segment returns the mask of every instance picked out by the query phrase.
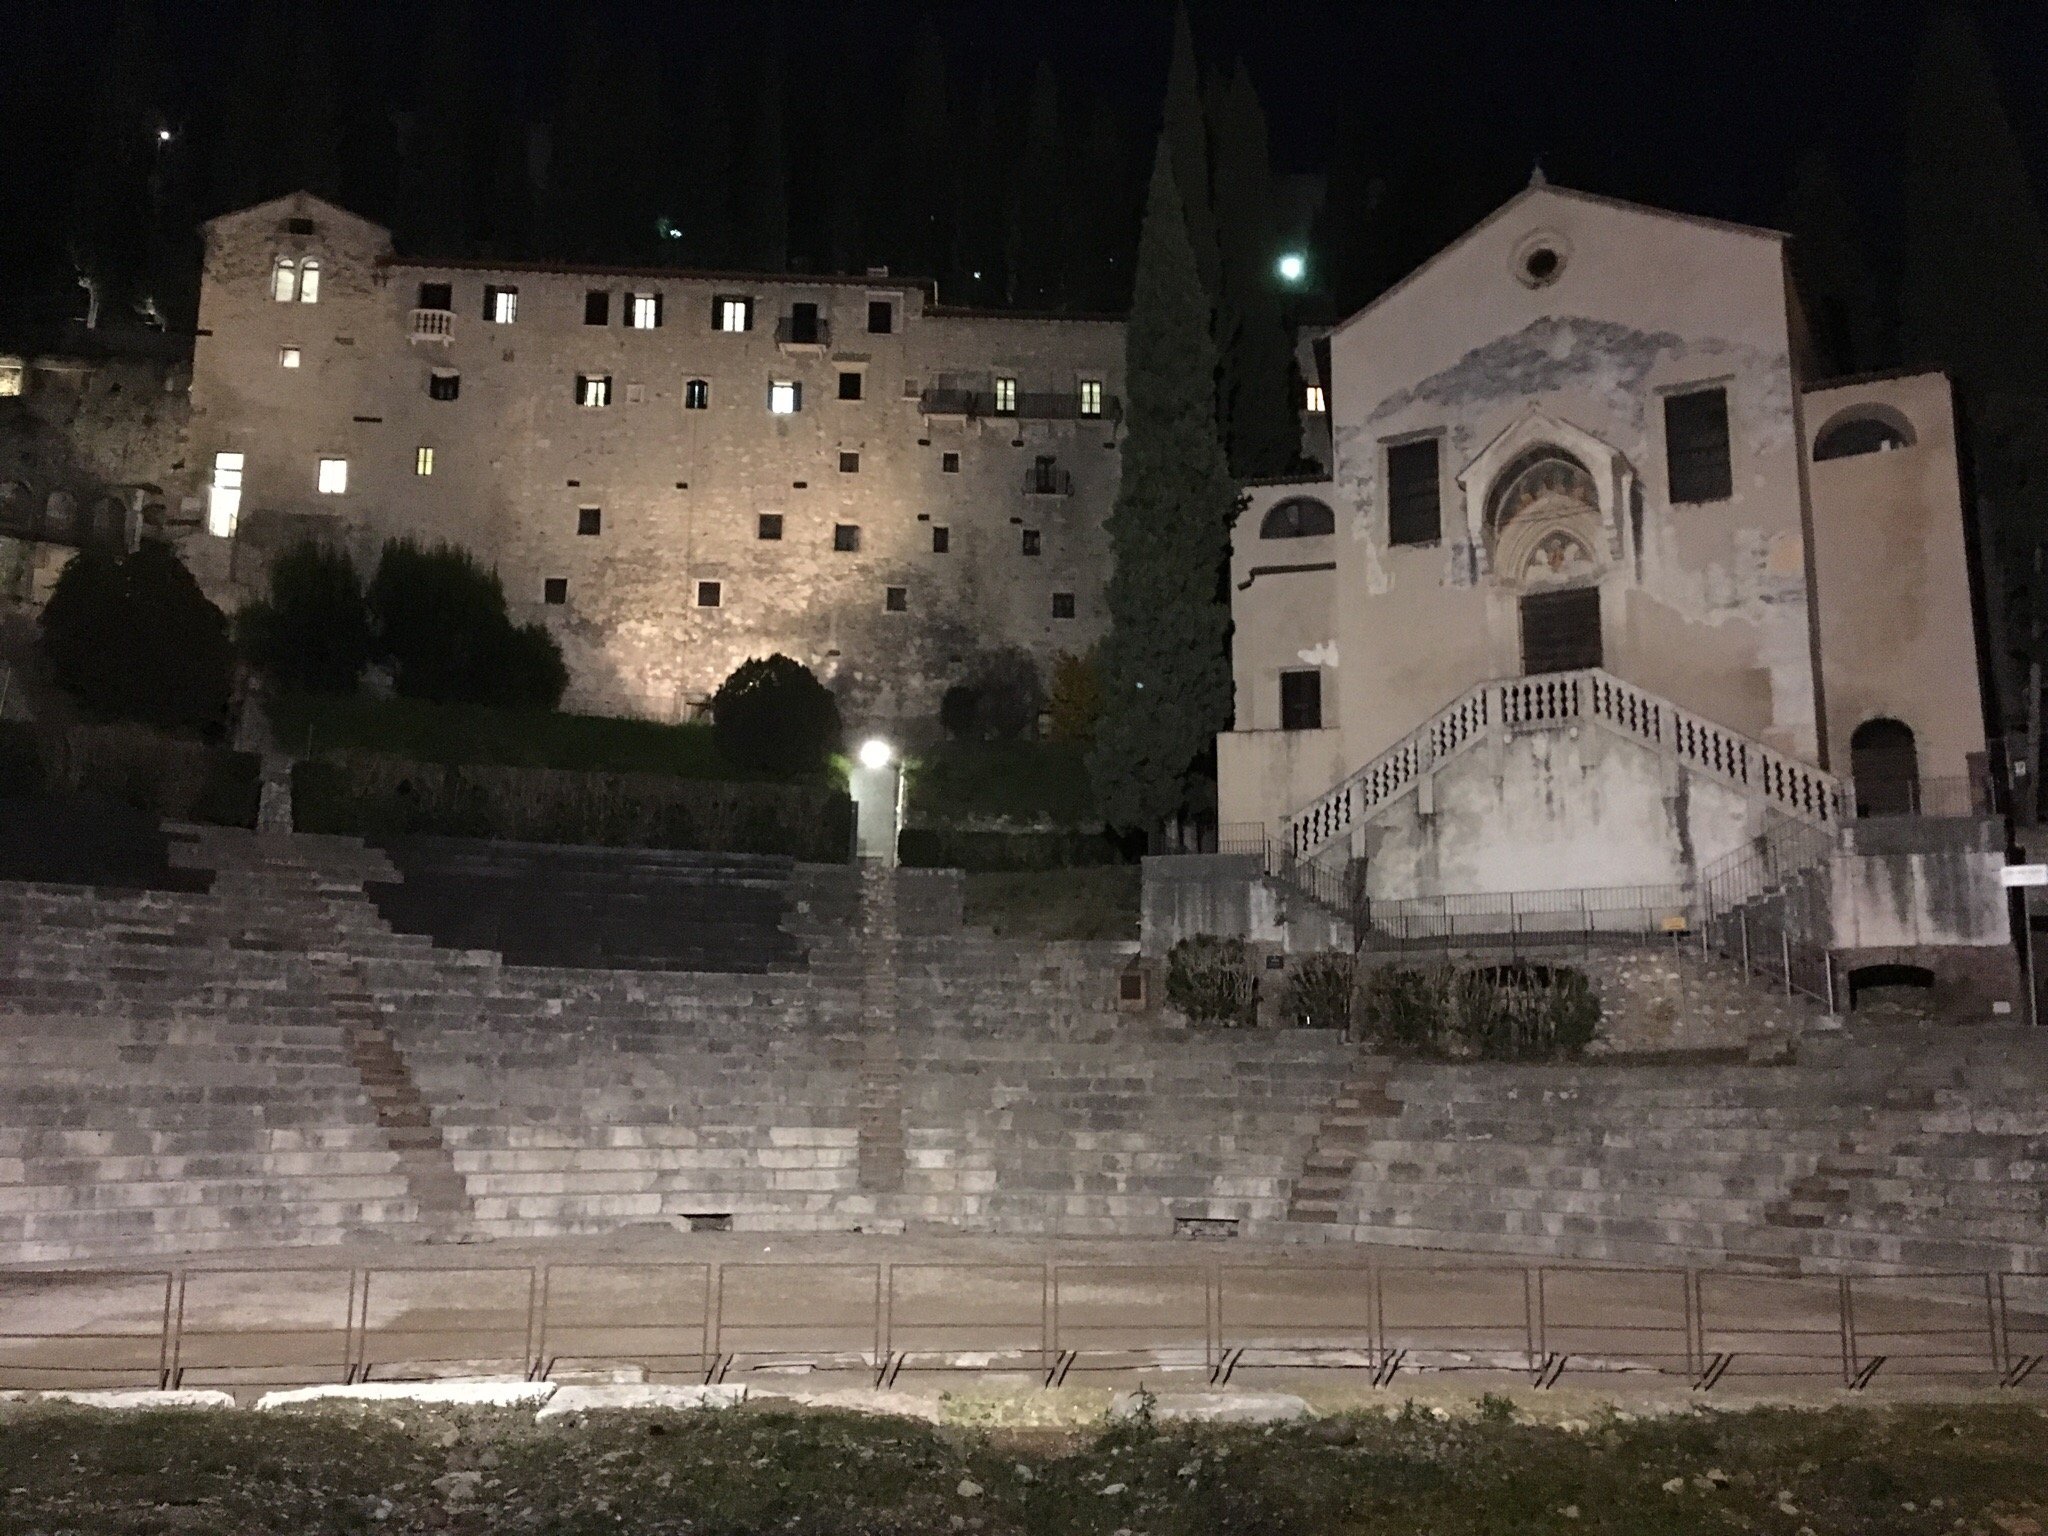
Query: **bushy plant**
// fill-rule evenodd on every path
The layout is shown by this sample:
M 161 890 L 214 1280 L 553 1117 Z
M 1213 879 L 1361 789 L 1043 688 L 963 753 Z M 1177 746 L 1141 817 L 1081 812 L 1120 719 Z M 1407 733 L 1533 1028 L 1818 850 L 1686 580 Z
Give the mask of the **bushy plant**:
M 403 696 L 438 702 L 480 703 L 513 708 L 554 709 L 567 685 L 567 671 L 554 638 L 540 625 L 514 626 L 508 616 L 501 580 L 464 549 L 446 544 L 427 547 L 409 539 L 387 541 L 367 593 L 376 656 L 391 665 L 394 688 Z
M 716 744 L 725 758 L 745 770 L 792 777 L 821 773 L 841 747 L 843 730 L 835 698 L 808 668 L 780 653 L 743 662 L 721 685 L 712 699 L 711 711 Z
M 1376 1047 L 1394 1053 L 1504 1061 L 1572 1058 L 1581 1055 L 1597 1034 L 1601 1006 L 1587 976 L 1571 967 L 1519 964 L 1462 970 L 1446 965 L 1423 971 L 1386 965 L 1367 974 L 1360 986 L 1360 1016 Z
M 941 726 L 955 739 L 1011 742 L 1031 734 L 1045 705 L 1045 694 L 1036 666 L 1029 656 L 1018 649 L 1006 648 L 980 656 L 965 680 L 947 689 L 941 700 Z
M 169 547 L 152 541 L 123 556 L 84 549 L 65 566 L 40 617 L 43 651 L 56 681 L 99 717 L 217 735 L 225 725 L 232 688 L 232 655 L 228 622 Z
M 1446 1012 L 1447 969 L 1423 970 L 1388 965 L 1374 968 L 1359 983 L 1359 1008 L 1361 1021 L 1377 1048 L 1401 1054 L 1426 1054 L 1436 1044 Z
M 345 550 L 311 539 L 296 543 L 276 556 L 269 570 L 269 596 L 243 609 L 236 619 L 242 652 L 280 688 L 324 694 L 353 693 L 371 655 L 372 635 L 361 575 Z
M 1054 660 L 1047 700 L 1048 734 L 1055 741 L 1070 743 L 1089 742 L 1093 740 L 1104 703 L 1100 671 L 1092 652 L 1084 657 L 1061 651 Z
M 1356 991 L 1353 957 L 1342 954 L 1319 954 L 1306 957 L 1289 974 L 1281 997 L 1281 1014 L 1288 1020 L 1304 1028 L 1345 1029 L 1350 1025 Z
M 1193 1023 L 1240 1027 L 1255 1025 L 1257 1016 L 1258 974 L 1243 940 L 1199 935 L 1177 941 L 1168 954 L 1166 989 L 1169 1002 Z

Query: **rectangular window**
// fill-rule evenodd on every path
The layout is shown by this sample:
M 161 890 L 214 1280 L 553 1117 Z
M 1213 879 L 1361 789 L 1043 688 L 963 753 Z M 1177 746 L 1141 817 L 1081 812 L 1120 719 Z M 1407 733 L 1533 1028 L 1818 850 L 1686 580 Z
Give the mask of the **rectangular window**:
M 450 370 L 436 370 L 430 376 L 428 382 L 428 392 L 431 399 L 438 401 L 452 401 L 458 398 L 460 390 L 460 374 Z
M 1389 519 L 1388 541 L 1392 545 L 1425 545 L 1437 542 L 1441 536 L 1439 440 L 1434 438 L 1390 445 L 1386 452 Z
M 421 477 L 429 477 L 434 473 L 435 461 L 435 449 L 430 446 L 420 446 L 416 448 L 415 463 L 415 475 Z
M 859 401 L 863 395 L 863 374 L 856 370 L 841 370 L 838 375 L 838 399 Z
M 25 377 L 25 364 L 17 359 L 0 359 L 0 397 L 18 397 L 24 393 Z
M 1073 619 L 1076 614 L 1076 603 L 1075 594 L 1068 592 L 1056 592 L 1052 594 L 1051 605 L 1052 617 L 1056 619 Z
M 1319 669 L 1282 671 L 1280 680 L 1281 729 L 1288 731 L 1318 730 L 1322 728 L 1321 689 L 1321 674 Z
M 693 379 L 686 382 L 684 397 L 684 408 L 690 410 L 702 410 L 708 408 L 710 389 L 708 381 L 701 379 Z
M 517 314 L 518 289 L 513 286 L 487 285 L 484 291 L 484 319 L 491 324 L 509 325 L 515 323 Z
M 950 531 L 948 526 L 938 525 L 931 528 L 931 546 L 934 553 L 943 554 L 949 552 L 950 544 Z
M 299 302 L 309 304 L 317 302 L 320 290 L 321 267 L 317 261 L 308 260 L 301 263 L 298 293 Z
M 858 473 L 860 468 L 860 453 L 850 451 L 843 451 L 838 454 L 839 469 L 841 473 Z
M 727 296 L 714 299 L 713 304 L 714 329 L 725 332 L 744 332 L 752 329 L 753 300 L 748 297 Z
M 286 231 L 291 234 L 298 235 L 313 235 L 316 231 L 315 221 L 301 217 L 294 217 L 286 221 Z
M 301 349 L 297 347 L 282 347 L 279 353 L 279 365 L 284 368 L 291 369 L 300 368 L 302 359 Z
M 584 325 L 589 326 L 604 326 L 609 324 L 609 290 L 591 290 L 586 293 L 584 312 Z
M 858 525 L 839 524 L 834 526 L 833 545 L 835 552 L 858 552 L 860 548 L 860 529 Z
M 815 345 L 821 342 L 821 333 L 819 306 L 814 302 L 797 302 L 792 304 L 788 321 L 788 342 L 794 345 Z
M 722 583 L 714 580 L 703 580 L 696 583 L 696 605 L 702 608 L 718 608 L 722 606 Z
M 567 600 L 568 582 L 565 577 L 544 578 L 543 602 L 548 605 L 565 605 Z
M 272 298 L 278 302 L 293 302 L 296 296 L 297 282 L 296 262 L 288 259 L 280 259 L 273 265 Z
M 941 468 L 943 473 L 959 473 L 961 466 L 961 455 L 954 451 L 942 452 Z
M 994 410 L 996 414 L 1015 414 L 1018 408 L 1017 381 L 1014 377 L 997 377 L 994 382 Z
M 1035 558 L 1041 554 L 1041 539 L 1039 530 L 1026 528 L 1021 531 L 1021 554 Z
M 317 489 L 320 494 L 333 495 L 345 494 L 347 490 L 348 474 L 348 460 L 336 457 L 323 457 L 318 460 L 317 473 Z
M 1669 501 L 1673 504 L 1695 504 L 1727 500 L 1732 494 L 1732 470 L 1726 390 L 1717 387 L 1666 396 L 1664 406 Z
M 1327 414 L 1327 404 L 1325 392 L 1320 384 L 1310 384 L 1305 387 L 1305 410 L 1310 414 Z
M 764 541 L 780 541 L 783 537 L 784 517 L 779 513 L 762 513 L 757 516 L 757 539 Z
M 576 532 L 578 536 L 600 536 L 602 529 L 602 509 L 593 505 L 578 508 Z
M 452 285 L 444 282 L 418 284 L 418 309 L 448 311 L 453 308 Z
M 579 405 L 588 408 L 604 408 L 610 406 L 612 381 L 609 375 L 594 375 L 578 374 L 576 378 L 576 400 Z
M 222 451 L 215 454 L 213 472 L 209 488 L 207 525 L 209 533 L 219 537 L 233 536 L 237 524 L 243 484 L 245 458 L 241 452 Z
M 769 408 L 772 414 L 785 415 L 797 413 L 801 407 L 801 383 L 790 381 L 771 381 L 769 388 Z
M 1102 383 L 1097 380 L 1082 380 L 1079 385 L 1079 415 L 1084 418 L 1094 418 L 1102 415 Z
M 630 328 L 648 330 L 661 326 L 662 300 L 660 293 L 633 293 L 628 296 L 627 322 Z
M 1603 663 L 1599 592 L 1597 586 L 1559 591 L 1529 593 L 1520 599 L 1520 623 L 1524 673 L 1533 674 L 1573 671 L 1600 667 Z
M 889 300 L 869 300 L 867 328 L 871 334 L 889 334 L 893 332 L 894 303 Z
M 907 612 L 907 588 L 899 586 L 885 587 L 885 612 Z

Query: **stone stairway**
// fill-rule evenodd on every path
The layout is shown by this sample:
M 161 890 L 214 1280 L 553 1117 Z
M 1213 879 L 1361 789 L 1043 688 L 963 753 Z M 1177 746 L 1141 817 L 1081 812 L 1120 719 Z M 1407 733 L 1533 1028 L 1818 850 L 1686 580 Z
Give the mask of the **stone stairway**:
M 858 1158 L 859 1188 L 868 1193 L 900 1193 L 904 1186 L 904 1064 L 899 1038 L 899 1000 L 896 982 L 896 950 L 898 942 L 896 871 L 875 861 L 862 870 L 861 993 L 862 1030 Z
M 1334 1222 L 1353 1170 L 1363 1150 L 1382 1131 L 1388 1118 L 1399 1114 L 1401 1106 L 1387 1094 L 1393 1065 L 1384 1057 L 1368 1056 L 1361 1060 L 1327 1110 L 1289 1198 L 1286 1219 L 1293 1224 Z

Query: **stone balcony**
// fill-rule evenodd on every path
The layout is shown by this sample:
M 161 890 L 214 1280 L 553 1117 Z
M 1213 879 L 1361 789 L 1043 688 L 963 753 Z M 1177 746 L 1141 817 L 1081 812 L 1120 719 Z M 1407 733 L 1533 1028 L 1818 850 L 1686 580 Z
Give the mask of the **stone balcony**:
M 425 343 L 445 346 L 452 343 L 455 315 L 448 309 L 416 308 L 410 312 L 410 340 L 415 343 Z

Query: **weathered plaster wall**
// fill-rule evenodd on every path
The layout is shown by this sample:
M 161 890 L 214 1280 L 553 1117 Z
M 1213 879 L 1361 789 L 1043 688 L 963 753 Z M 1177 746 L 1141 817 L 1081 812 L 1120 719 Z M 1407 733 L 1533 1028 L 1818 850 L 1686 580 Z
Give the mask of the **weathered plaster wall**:
M 1047 664 L 1058 651 L 1085 651 L 1103 631 L 1108 548 L 1102 524 L 1116 490 L 1118 433 L 1112 420 L 947 419 L 920 413 L 916 392 L 937 387 L 987 390 L 997 374 L 1017 378 L 1020 393 L 1074 395 L 1084 378 L 1121 395 L 1122 327 L 1114 323 L 959 315 L 929 308 L 922 288 L 899 280 L 738 278 L 395 264 L 383 231 L 320 204 L 282 202 L 211 224 L 194 383 L 191 505 L 199 507 L 215 450 L 246 452 L 245 537 L 212 552 L 219 574 L 241 592 L 260 580 L 264 550 L 306 514 L 329 517 L 365 553 L 393 532 L 456 539 L 496 564 L 519 616 L 545 619 L 565 645 L 575 705 L 662 717 L 685 713 L 745 658 L 781 649 L 833 682 L 854 720 L 871 725 L 928 715 L 980 650 L 1015 644 Z M 326 264 L 319 304 L 274 303 L 267 289 L 279 253 L 317 253 Z M 453 337 L 444 347 L 409 339 L 421 282 L 453 286 Z M 798 300 L 818 304 L 830 341 L 816 348 L 778 345 L 775 326 Z M 730 293 L 754 298 L 752 331 L 713 331 L 713 299 Z M 622 323 L 626 293 L 660 291 L 662 325 L 635 331 Z M 518 286 L 517 322 L 505 327 L 482 319 L 486 283 Z M 1026 478 L 1042 455 L 1072 477 L 1071 495 L 1031 495 Z M 325 453 L 350 459 L 347 495 L 316 495 L 316 460 Z M 613 405 L 593 411 L 574 400 L 576 373 L 610 374 Z M 802 410 L 778 417 L 767 409 L 771 379 L 801 384 Z M 426 380 L 435 367 L 461 373 L 458 400 L 430 400 Z M 610 324 L 583 325 L 584 293 L 610 291 Z M 896 303 L 892 333 L 867 331 L 870 298 Z M 578 536 L 578 508 L 602 508 L 602 533 Z M 861 400 L 838 399 L 841 370 L 863 374 Z M 709 408 L 685 410 L 685 384 L 709 382 Z M 858 552 L 834 550 L 835 524 L 860 528 Z M 568 580 L 566 605 L 542 605 L 547 578 Z M 762 513 L 783 517 L 779 542 L 757 537 Z M 719 607 L 697 606 L 699 581 L 721 583 Z M 433 476 L 414 474 L 416 449 L 435 448 Z M 1054 617 L 1053 594 L 1073 593 L 1074 617 Z M 313 218 L 314 236 L 284 233 L 290 216 Z M 890 586 L 906 588 L 906 612 L 885 609 Z M 283 346 L 300 348 L 300 369 L 278 367 Z M 841 472 L 841 453 L 859 454 L 858 471 Z M 948 550 L 934 551 L 933 527 L 947 529 Z M 1025 530 L 1036 532 L 1039 555 L 1024 554 Z

